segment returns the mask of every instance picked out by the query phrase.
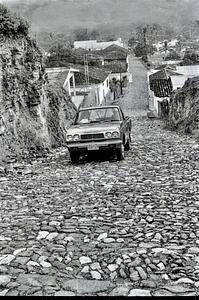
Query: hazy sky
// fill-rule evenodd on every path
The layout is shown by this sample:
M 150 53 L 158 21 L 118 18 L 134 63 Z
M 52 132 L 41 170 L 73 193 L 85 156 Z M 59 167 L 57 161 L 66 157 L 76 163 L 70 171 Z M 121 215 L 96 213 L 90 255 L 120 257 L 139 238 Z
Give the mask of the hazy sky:
M 99 25 L 110 24 L 117 25 L 139 23 L 160 23 L 172 25 L 180 24 L 187 21 L 188 22 L 195 19 L 199 19 L 199 0 L 0 0 L 1 3 L 5 3 L 15 11 L 24 16 L 27 17 L 31 24 L 32 29 L 36 31 L 57 29 L 64 26 L 68 28 L 79 27 L 95 27 Z

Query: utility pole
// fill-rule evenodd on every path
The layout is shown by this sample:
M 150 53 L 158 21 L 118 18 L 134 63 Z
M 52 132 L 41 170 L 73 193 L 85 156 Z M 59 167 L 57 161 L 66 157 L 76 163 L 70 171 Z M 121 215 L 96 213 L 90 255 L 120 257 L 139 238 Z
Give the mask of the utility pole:
M 86 85 L 89 85 L 89 76 L 88 61 L 87 54 L 85 54 L 84 57 L 84 65 L 85 77 L 85 81 Z
M 121 61 L 120 64 L 120 83 L 121 95 L 123 94 L 122 85 L 121 71 Z

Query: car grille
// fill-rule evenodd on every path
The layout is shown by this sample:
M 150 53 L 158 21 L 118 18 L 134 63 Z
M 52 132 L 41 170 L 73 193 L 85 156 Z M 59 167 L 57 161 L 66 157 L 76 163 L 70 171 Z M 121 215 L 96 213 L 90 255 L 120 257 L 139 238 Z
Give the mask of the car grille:
M 102 133 L 99 133 L 95 134 L 85 134 L 81 135 L 81 139 L 84 140 L 88 140 L 103 139 L 104 138 L 104 134 Z

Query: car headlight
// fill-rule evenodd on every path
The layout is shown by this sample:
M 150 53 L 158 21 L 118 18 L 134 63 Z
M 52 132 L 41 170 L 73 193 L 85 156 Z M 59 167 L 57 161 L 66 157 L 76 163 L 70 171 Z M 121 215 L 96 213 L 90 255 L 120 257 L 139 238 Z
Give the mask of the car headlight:
M 112 137 L 115 138 L 119 138 L 120 136 L 119 132 L 115 131 L 113 132 L 112 133 Z
M 106 138 L 111 138 L 111 132 L 106 132 L 105 135 Z
M 73 136 L 71 135 L 67 135 L 66 137 L 67 141 L 72 141 L 73 140 Z
M 80 136 L 77 134 L 76 133 L 73 137 L 73 140 L 76 141 L 80 139 Z

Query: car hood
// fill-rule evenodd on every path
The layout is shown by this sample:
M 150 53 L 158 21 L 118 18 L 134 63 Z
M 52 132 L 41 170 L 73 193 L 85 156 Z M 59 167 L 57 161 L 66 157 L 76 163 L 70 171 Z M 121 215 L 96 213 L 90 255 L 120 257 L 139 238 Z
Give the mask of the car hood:
M 67 134 L 79 134 L 92 133 L 96 133 L 108 131 L 115 131 L 120 129 L 121 123 L 120 121 L 118 121 L 109 123 L 108 122 L 84 124 L 78 125 L 73 125 L 67 130 Z

